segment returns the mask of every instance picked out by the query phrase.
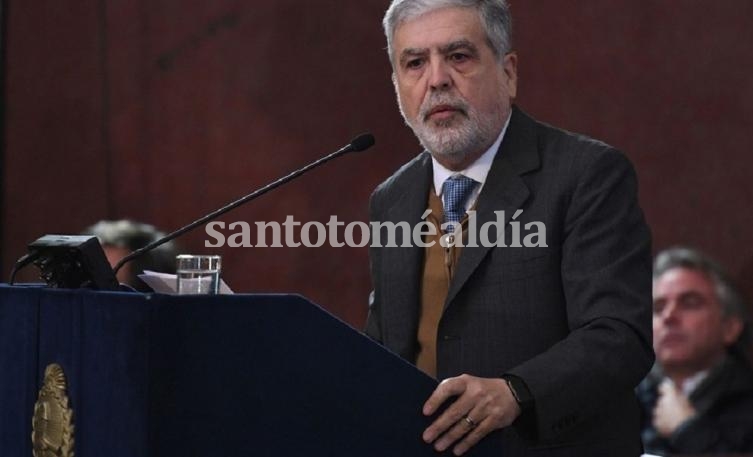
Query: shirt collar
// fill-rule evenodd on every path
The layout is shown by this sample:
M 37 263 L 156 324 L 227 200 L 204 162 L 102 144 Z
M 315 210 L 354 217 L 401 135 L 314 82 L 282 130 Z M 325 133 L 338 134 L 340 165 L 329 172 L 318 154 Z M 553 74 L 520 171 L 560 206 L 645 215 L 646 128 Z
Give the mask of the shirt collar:
M 680 390 L 686 397 L 689 397 L 692 393 L 709 375 L 711 370 L 707 369 L 696 373 L 682 381 L 681 385 L 677 385 L 672 379 L 666 376 L 662 376 L 662 382 L 669 382 L 674 384 L 676 389 Z
M 681 387 L 683 392 L 685 396 L 689 396 L 708 376 L 710 370 L 704 370 L 684 380 Z
M 510 113 L 498 137 L 488 150 L 480 157 L 465 169 L 460 171 L 453 171 L 448 169 L 442 165 L 432 156 L 434 188 L 438 196 L 442 196 L 442 190 L 444 182 L 450 177 L 457 174 L 461 174 L 470 178 L 481 184 L 477 188 L 479 193 L 484 184 L 494 159 L 498 151 L 509 124 L 511 116 Z

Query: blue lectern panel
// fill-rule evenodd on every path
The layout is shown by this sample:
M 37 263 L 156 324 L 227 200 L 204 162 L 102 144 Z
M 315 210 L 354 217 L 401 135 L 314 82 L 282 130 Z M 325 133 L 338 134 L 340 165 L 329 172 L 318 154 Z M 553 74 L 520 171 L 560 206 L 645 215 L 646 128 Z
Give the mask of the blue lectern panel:
M 151 368 L 153 375 L 161 379 L 153 393 L 154 434 L 159 436 L 158 454 L 186 446 L 198 455 L 209 455 L 220 446 L 240 450 L 247 455 L 336 455 L 383 456 L 385 449 L 399 450 L 398 455 L 437 455 L 420 440 L 422 429 L 428 424 L 420 413 L 423 402 L 436 385 L 434 381 L 363 336 L 299 297 L 257 296 L 250 300 L 218 299 L 213 309 L 203 306 L 201 298 L 169 300 L 156 313 L 155 324 L 161 328 L 159 342 L 154 343 L 155 360 L 167 360 L 173 363 Z M 168 420 L 175 415 L 192 419 L 177 424 Z
M 193 456 L 437 456 L 431 447 L 421 441 L 421 432 L 430 422 L 420 414 L 423 403 L 436 385 L 435 381 L 299 295 L 174 296 L 0 287 L 0 380 L 0 453 L 4 456 L 30 456 L 31 414 L 45 366 L 51 362 L 62 364 L 69 381 L 69 395 L 74 411 L 76 455 L 82 457 L 106 455 L 110 457 Z M 500 436 L 483 441 L 470 455 L 500 455 Z
M 31 414 L 38 390 L 38 375 L 37 370 L 38 360 L 38 310 L 37 301 L 40 291 L 17 288 L 0 287 L 0 353 L 0 455 L 17 456 L 31 456 Z

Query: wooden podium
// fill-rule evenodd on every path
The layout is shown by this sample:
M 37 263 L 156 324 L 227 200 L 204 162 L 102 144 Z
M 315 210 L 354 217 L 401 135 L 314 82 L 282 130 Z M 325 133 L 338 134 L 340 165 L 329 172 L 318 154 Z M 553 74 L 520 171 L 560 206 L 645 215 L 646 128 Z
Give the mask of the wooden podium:
M 357 456 L 361 457 L 436 456 L 436 452 L 421 440 L 421 433 L 431 420 L 422 416 L 421 407 L 438 382 L 299 295 L 179 296 L 0 286 L 0 456 L 9 457 L 32 456 L 32 417 L 46 367 L 55 362 L 63 368 L 67 379 L 67 395 L 73 410 L 75 456 L 141 457 L 186 456 Z M 499 455 L 501 443 L 497 436 L 489 436 L 467 454 L 472 456 Z

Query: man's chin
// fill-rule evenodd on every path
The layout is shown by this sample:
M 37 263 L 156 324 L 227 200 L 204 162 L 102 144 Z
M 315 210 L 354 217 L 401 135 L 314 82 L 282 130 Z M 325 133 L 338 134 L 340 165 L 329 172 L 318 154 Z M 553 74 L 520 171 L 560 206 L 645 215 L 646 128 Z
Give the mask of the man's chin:
M 453 144 L 467 143 L 469 138 L 465 138 L 465 132 L 457 126 L 447 126 L 445 127 L 431 127 L 425 128 L 422 137 L 422 142 L 440 147 L 452 147 Z
M 438 115 L 433 116 L 426 121 L 425 124 L 430 130 L 434 130 L 438 133 L 445 129 L 457 129 L 462 123 L 467 121 L 467 118 L 461 116 L 461 113 L 454 112 L 448 114 L 442 113 L 442 116 Z
M 656 354 L 660 365 L 666 369 L 675 369 L 682 368 L 688 365 L 691 361 L 691 357 L 687 353 L 678 351 L 666 352 Z

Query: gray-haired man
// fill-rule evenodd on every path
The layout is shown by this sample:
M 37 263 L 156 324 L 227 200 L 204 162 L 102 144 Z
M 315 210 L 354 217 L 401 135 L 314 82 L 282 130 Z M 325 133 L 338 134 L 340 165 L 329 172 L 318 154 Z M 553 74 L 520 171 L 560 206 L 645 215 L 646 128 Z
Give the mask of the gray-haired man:
M 623 155 L 607 145 L 536 122 L 512 104 L 517 92 L 517 56 L 511 50 L 509 9 L 504 0 L 394 0 L 386 14 L 384 24 L 400 111 L 426 150 L 377 188 L 371 199 L 371 221 L 418 224 L 423 216 L 437 229 L 423 238 L 428 247 L 372 247 L 370 254 L 374 291 L 366 332 L 376 339 L 442 382 L 425 404 L 423 414 L 434 415 L 445 402 L 452 402 L 425 431 L 422 438 L 436 448 L 462 454 L 493 430 L 502 429 L 505 455 L 553 455 L 634 456 L 640 454 L 639 411 L 632 390 L 651 367 L 650 235 L 637 202 L 635 173 Z M 460 246 L 470 232 L 495 219 L 499 210 L 515 220 L 502 229 L 476 235 L 475 240 L 488 239 L 495 245 Z M 529 227 L 543 227 L 533 248 L 519 242 Z M 463 214 L 472 209 L 477 220 L 471 225 Z
M 744 338 L 748 313 L 745 305 L 724 271 L 714 262 L 696 250 L 685 248 L 673 248 L 662 252 L 656 257 L 654 273 L 654 316 L 653 320 L 654 342 L 657 364 L 637 390 L 644 409 L 643 440 L 649 452 L 689 454 L 753 452 L 753 371 L 745 356 Z

